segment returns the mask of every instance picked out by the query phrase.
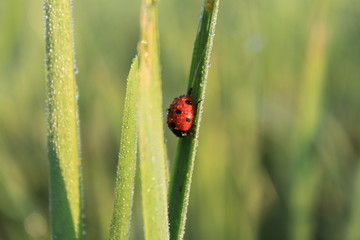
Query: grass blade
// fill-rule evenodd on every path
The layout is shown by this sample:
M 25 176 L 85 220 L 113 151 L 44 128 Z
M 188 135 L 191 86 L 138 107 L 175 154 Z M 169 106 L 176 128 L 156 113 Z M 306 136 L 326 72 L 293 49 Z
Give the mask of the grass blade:
M 210 56 L 213 44 L 213 40 L 215 33 L 215 28 L 219 3 L 219 0 L 205 0 L 193 52 L 188 88 L 188 92 L 191 88 L 191 97 L 198 103 L 197 112 L 194 123 L 194 137 L 188 137 L 180 139 L 178 145 L 174 168 L 170 185 L 169 206 L 170 232 L 171 239 L 182 239 L 184 234 L 186 219 L 187 208 L 189 201 L 190 188 L 198 140 L 201 117 L 205 95 L 206 80 L 210 63 Z
M 135 183 L 136 161 L 137 142 L 136 119 L 136 106 L 138 86 L 138 57 L 135 57 L 131 66 L 127 82 L 127 86 L 124 109 L 120 147 L 119 159 L 117 172 L 114 207 L 112 221 L 110 231 L 110 240 L 128 239 L 130 230 L 132 208 L 133 204 L 134 187 Z
M 78 113 L 76 97 L 77 93 L 74 69 L 74 57 L 71 6 L 70 0 L 56 1 L 58 0 L 47 0 L 44 2 L 46 25 L 46 62 L 47 84 L 47 94 L 48 122 L 49 126 L 48 137 L 48 149 L 50 173 L 50 210 L 53 239 L 83 239 L 83 229 L 82 216 L 83 206 L 81 171 L 81 163 L 79 153 L 79 136 Z
M 167 191 L 165 151 L 163 135 L 162 101 L 160 71 L 159 54 L 159 47 L 157 23 L 157 2 L 150 0 L 143 0 L 141 15 L 141 40 L 138 46 L 139 56 L 139 74 L 140 78 L 139 83 L 138 116 L 139 148 L 141 180 L 143 209 L 143 213 L 145 229 L 145 239 L 151 239 L 160 240 L 169 238 L 167 204 Z
M 317 158 L 314 149 L 316 139 L 316 135 L 318 130 L 322 112 L 323 93 L 325 85 L 327 62 L 328 38 L 328 30 L 327 17 L 329 13 L 329 5 L 330 1 L 326 1 L 319 0 L 314 6 L 314 18 L 310 27 L 310 32 L 307 44 L 307 52 L 304 63 L 304 73 L 303 80 L 299 88 L 298 109 L 296 120 L 294 126 L 292 151 L 293 155 L 292 180 L 289 192 L 290 230 L 290 239 L 298 240 L 303 239 L 310 239 L 314 234 L 315 219 L 314 218 L 315 204 L 319 195 L 319 187 L 323 178 L 321 166 Z
M 345 239 L 348 240 L 359 239 L 360 237 L 360 230 L 358 226 L 359 225 L 360 215 L 360 207 L 359 203 L 360 199 L 360 168 L 358 165 L 356 172 L 355 171 L 354 182 L 352 187 L 351 204 L 351 210 L 349 218 L 349 221 L 345 229 L 346 233 Z

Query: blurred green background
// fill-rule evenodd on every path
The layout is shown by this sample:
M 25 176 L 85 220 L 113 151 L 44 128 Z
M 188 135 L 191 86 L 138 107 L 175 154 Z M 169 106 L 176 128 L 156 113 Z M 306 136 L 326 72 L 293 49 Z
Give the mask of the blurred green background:
M 356 0 L 246 0 L 221 0 L 209 78 L 197 160 L 195 166 L 185 239 L 222 239 L 360 239 L 360 145 L 360 1 Z M 0 239 L 50 239 L 48 208 L 48 169 L 46 143 L 44 48 L 44 29 L 42 0 L 1 0 L 0 5 Z M 79 99 L 85 202 L 86 239 L 107 239 L 112 212 L 115 175 L 119 145 L 122 111 L 127 74 L 136 49 L 139 31 L 139 1 L 110 0 L 106 1 L 80 0 L 74 2 L 74 10 L 76 57 L 79 72 L 77 79 L 80 95 Z M 185 93 L 192 51 L 202 0 L 161 0 L 159 13 L 164 112 L 174 97 Z M 132 239 L 142 239 L 141 197 L 137 191 L 132 230 Z M 167 128 L 166 134 L 170 163 L 174 156 L 177 140 Z

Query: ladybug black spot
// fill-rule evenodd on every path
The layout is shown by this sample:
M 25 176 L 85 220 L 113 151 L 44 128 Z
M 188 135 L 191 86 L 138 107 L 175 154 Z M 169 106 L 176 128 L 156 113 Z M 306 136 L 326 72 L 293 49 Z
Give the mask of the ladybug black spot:
M 190 118 L 186 118 L 186 122 L 190 122 L 191 121 Z
M 185 104 L 192 105 L 192 101 L 190 100 L 186 100 L 185 102 L 187 103 Z
M 181 114 L 182 112 L 182 111 L 178 109 L 177 108 L 175 112 L 178 114 Z
M 171 122 L 169 125 L 170 128 L 174 129 L 176 126 L 174 122 Z

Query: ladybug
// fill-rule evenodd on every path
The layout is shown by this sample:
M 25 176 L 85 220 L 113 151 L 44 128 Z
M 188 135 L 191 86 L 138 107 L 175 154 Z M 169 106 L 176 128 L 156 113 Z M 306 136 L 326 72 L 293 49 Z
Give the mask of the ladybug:
M 189 131 L 193 125 L 195 113 L 195 105 L 193 100 L 190 96 L 186 95 L 182 95 L 175 98 L 169 108 L 167 114 L 167 124 L 170 129 L 176 136 L 180 137 L 184 137 L 188 135 Z

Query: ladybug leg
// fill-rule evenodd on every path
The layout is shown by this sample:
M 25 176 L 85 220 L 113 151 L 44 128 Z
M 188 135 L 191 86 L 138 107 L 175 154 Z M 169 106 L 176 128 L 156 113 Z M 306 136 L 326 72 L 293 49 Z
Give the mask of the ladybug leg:
M 195 132 L 195 128 L 194 128 L 192 129 L 191 130 L 191 131 L 189 135 L 194 139 L 195 139 L 196 133 Z
M 190 88 L 188 91 L 187 95 L 190 96 L 193 88 Z
M 196 125 L 194 125 L 191 127 L 192 128 L 188 130 L 188 136 L 192 136 L 190 137 L 195 138 L 195 133 Z
M 202 99 L 200 99 L 196 104 L 196 109 L 198 109 L 198 104 L 204 100 Z

